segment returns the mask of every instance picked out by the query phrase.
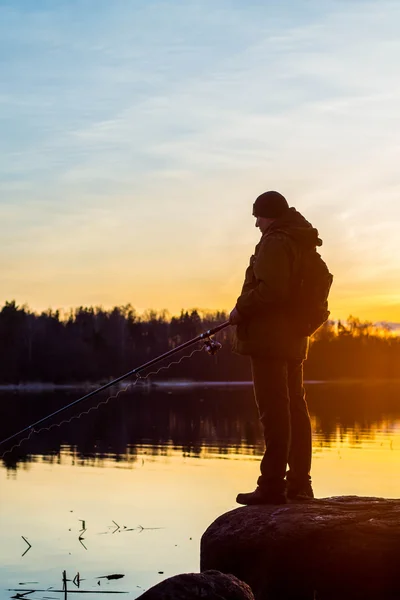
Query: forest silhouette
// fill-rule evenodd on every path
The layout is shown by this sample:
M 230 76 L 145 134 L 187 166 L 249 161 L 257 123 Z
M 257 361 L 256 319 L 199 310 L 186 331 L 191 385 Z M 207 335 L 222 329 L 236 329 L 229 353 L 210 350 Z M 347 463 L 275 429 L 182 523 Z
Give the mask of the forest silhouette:
M 29 382 L 74 383 L 108 381 L 193 338 L 202 332 L 227 320 L 228 316 L 223 310 L 202 314 L 196 310 L 184 311 L 178 316 L 170 317 L 166 311 L 157 312 L 150 310 L 140 316 L 130 304 L 107 310 L 100 307 L 79 307 L 64 315 L 51 309 L 39 314 L 31 311 L 26 305 L 18 306 L 15 301 L 7 301 L 0 311 L 0 384 L 15 384 Z M 400 354 L 400 337 L 394 335 L 388 326 L 376 325 L 350 316 L 345 323 L 327 322 L 311 339 L 309 357 L 305 364 L 305 378 L 310 379 L 326 380 L 349 379 L 397 379 Z M 183 379 L 203 381 L 242 381 L 251 379 L 249 361 L 231 351 L 232 328 L 228 328 L 216 335 L 223 347 L 213 358 L 204 351 L 164 371 L 157 377 L 163 379 Z M 186 348 L 182 355 L 190 353 Z

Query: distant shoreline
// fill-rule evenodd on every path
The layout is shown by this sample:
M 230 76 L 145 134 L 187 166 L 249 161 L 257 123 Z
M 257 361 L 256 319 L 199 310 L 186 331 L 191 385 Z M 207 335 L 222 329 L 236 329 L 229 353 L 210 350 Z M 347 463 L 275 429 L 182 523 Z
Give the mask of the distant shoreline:
M 89 392 L 101 387 L 108 382 L 88 382 L 64 384 L 58 384 L 46 382 L 28 382 L 17 384 L 0 384 L 0 392 L 31 393 L 71 392 L 78 391 Z M 252 381 L 220 381 L 174 380 L 143 382 L 138 385 L 136 389 L 173 389 L 221 387 L 219 388 L 240 387 L 252 387 Z M 341 385 L 346 385 L 363 384 L 374 385 L 387 383 L 400 384 L 400 379 L 395 378 L 379 379 L 344 379 L 320 380 L 305 380 L 305 385 L 328 385 L 332 384 Z M 110 389 L 124 389 L 130 382 L 122 382 L 114 386 L 110 386 Z M 134 382 L 132 382 L 130 391 L 135 390 Z

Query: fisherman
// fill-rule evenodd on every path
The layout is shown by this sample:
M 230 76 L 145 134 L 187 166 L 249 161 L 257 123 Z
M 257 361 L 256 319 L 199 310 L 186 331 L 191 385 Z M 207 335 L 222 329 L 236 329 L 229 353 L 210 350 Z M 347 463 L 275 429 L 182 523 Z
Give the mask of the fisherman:
M 311 481 L 312 431 L 303 382 L 303 362 L 307 356 L 310 330 L 302 327 L 297 304 L 300 302 L 299 279 L 303 255 L 310 251 L 325 265 L 315 249 L 322 244 L 317 231 L 295 208 L 290 208 L 284 196 L 275 191 L 269 191 L 258 196 L 253 205 L 253 214 L 256 219 L 255 226 L 259 228 L 262 235 L 248 266 L 242 290 L 235 307 L 230 314 L 230 323 L 237 326 L 234 342 L 234 349 L 237 353 L 250 356 L 255 398 L 264 432 L 265 452 L 260 465 L 261 474 L 258 479 L 255 491 L 238 494 L 236 501 L 240 504 L 284 504 L 289 499 L 314 496 Z M 333 278 L 327 270 L 330 280 L 327 293 Z M 321 322 L 327 319 L 328 311 Z

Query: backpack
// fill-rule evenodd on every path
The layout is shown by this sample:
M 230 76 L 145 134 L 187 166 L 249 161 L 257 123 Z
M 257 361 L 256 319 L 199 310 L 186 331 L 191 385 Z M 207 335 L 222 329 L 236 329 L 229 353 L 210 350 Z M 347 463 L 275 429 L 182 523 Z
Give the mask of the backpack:
M 295 280 L 293 292 L 293 300 L 292 313 L 294 317 L 294 324 L 298 333 L 305 336 L 310 336 L 318 330 L 327 320 L 330 314 L 328 307 L 328 298 L 333 279 L 333 275 L 329 271 L 328 267 L 320 255 L 315 248 L 301 250 L 300 260 L 295 273 Z

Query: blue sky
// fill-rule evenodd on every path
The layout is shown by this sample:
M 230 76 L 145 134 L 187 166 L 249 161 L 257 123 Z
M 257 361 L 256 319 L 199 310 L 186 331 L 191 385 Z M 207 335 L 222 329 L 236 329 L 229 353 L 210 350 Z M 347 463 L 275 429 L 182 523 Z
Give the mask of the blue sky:
M 36 310 L 91 304 L 109 306 L 130 302 L 139 310 L 168 308 L 173 314 L 183 308 L 232 308 L 240 290 L 244 270 L 259 236 L 250 209 L 255 196 L 268 189 L 279 189 L 319 230 L 324 241 L 323 254 L 336 278 L 331 300 L 333 316 L 344 318 L 350 313 L 373 320 L 400 320 L 399 174 L 400 3 L 391 1 L 193 2 L 153 2 L 85 0 L 0 2 L 0 232 L 3 243 L 0 252 L 0 301 L 14 298 Z

